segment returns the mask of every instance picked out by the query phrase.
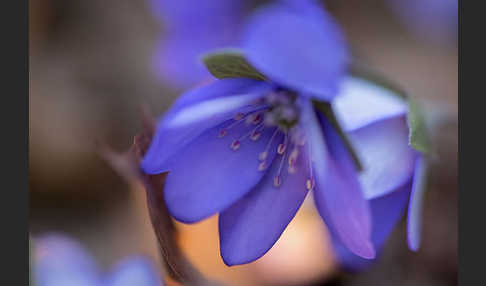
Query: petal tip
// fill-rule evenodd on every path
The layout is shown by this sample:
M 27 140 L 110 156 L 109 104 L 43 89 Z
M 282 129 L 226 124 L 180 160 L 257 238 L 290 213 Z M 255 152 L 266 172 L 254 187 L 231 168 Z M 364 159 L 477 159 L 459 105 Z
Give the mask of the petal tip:
M 358 247 L 354 247 L 354 249 L 350 249 L 354 254 L 365 259 L 372 259 L 376 258 L 376 251 L 374 246 L 368 239 L 367 241 Z
M 240 257 L 232 256 L 224 253 L 226 252 L 222 251 L 221 252 L 221 257 L 224 263 L 229 267 L 245 264 L 255 261 L 255 260 L 259 258 L 251 259 L 242 259 L 242 257 Z
M 368 241 L 363 249 L 361 250 L 359 255 L 364 258 L 367 259 L 374 259 L 376 256 L 376 251 L 372 243 Z
M 420 247 L 420 241 L 418 241 L 409 236 L 408 239 L 408 247 L 411 251 L 415 252 L 419 252 L 418 251 Z
M 249 257 L 248 253 L 242 253 L 237 251 L 236 252 L 234 248 L 229 248 L 224 246 L 221 242 L 221 237 L 220 240 L 220 255 L 222 259 L 225 264 L 226 265 L 230 267 L 232 266 L 236 266 L 250 263 L 257 260 L 263 256 L 266 252 L 266 251 L 263 253 L 256 256 L 250 255 Z

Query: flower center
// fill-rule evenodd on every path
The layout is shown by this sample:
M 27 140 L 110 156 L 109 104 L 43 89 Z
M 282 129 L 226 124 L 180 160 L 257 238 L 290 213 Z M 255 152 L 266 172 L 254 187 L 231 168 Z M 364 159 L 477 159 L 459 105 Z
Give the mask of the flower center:
M 227 136 L 231 129 L 242 124 L 248 125 L 248 131 L 232 141 L 229 147 L 234 151 L 238 151 L 245 140 L 256 141 L 260 139 L 262 132 L 266 129 L 272 130 L 272 135 L 268 141 L 264 150 L 259 154 L 258 159 L 260 162 L 258 166 L 258 171 L 266 171 L 271 164 L 269 161 L 269 152 L 276 152 L 275 163 L 279 165 L 277 172 L 273 179 L 273 186 L 278 187 L 282 184 L 284 167 L 286 165 L 288 175 L 293 174 L 297 171 L 297 161 L 302 154 L 306 140 L 304 133 L 298 125 L 299 119 L 300 111 L 296 103 L 296 94 L 284 91 L 273 91 L 267 95 L 257 103 L 255 109 L 246 113 L 238 112 L 234 115 L 232 121 L 225 127 L 221 129 L 218 136 L 221 138 Z M 315 183 L 312 172 L 312 168 L 309 156 L 306 156 L 309 164 L 309 176 L 306 182 L 307 191 L 313 189 Z M 280 139 L 280 143 L 275 141 Z

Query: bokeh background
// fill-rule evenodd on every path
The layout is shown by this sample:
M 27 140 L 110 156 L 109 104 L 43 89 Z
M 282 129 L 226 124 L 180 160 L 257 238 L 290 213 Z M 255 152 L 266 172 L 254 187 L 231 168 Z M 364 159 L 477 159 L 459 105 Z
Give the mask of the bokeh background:
M 158 261 L 157 247 L 147 214 L 143 189 L 136 183 L 127 183 L 97 155 L 95 142 L 102 141 L 120 151 L 128 149 L 135 135 L 142 129 L 138 112 L 140 104 L 147 104 L 153 114 L 162 114 L 183 90 L 165 83 L 154 73 L 153 58 L 158 42 L 164 40 L 165 27 L 154 18 L 149 3 L 143 0 L 30 0 L 30 173 L 30 231 L 33 236 L 54 231 L 68 234 L 83 242 L 106 269 L 120 258 L 136 254 L 145 254 Z M 404 221 L 395 229 L 377 263 L 363 273 L 347 273 L 337 268 L 324 225 L 311 204 L 305 204 L 272 250 L 257 262 L 229 268 L 224 265 L 219 255 L 216 216 L 195 225 L 176 224 L 180 231 L 179 243 L 190 259 L 207 276 L 231 285 L 457 285 L 457 115 L 458 93 L 457 3 L 452 0 L 345 0 L 322 1 L 342 26 L 353 49 L 360 58 L 398 83 L 410 93 L 423 101 L 436 152 L 431 169 L 429 189 L 425 200 L 423 243 L 418 254 L 407 250 Z M 457 12 L 451 13 L 445 5 L 455 5 Z M 260 1 L 248 1 L 255 6 Z

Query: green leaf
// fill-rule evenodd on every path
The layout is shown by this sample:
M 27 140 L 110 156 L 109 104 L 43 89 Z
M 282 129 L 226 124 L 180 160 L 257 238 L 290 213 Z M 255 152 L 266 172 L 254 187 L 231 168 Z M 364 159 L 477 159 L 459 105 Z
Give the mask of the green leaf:
M 267 78 L 253 67 L 245 58 L 242 52 L 237 50 L 222 50 L 220 51 L 212 52 L 203 56 L 202 60 L 211 74 L 219 79 L 230 78 L 248 78 L 260 80 L 264 80 Z
M 430 150 L 430 143 L 425 122 L 425 120 L 421 106 L 416 99 L 410 97 L 408 102 L 409 102 L 408 124 L 409 126 L 409 144 L 415 149 L 423 153 L 428 153 Z
M 330 103 L 317 101 L 313 101 L 314 105 L 330 122 L 338 134 L 349 153 L 358 171 L 362 171 L 363 167 L 355 150 L 351 142 L 346 133 L 339 123 Z
M 417 99 L 408 96 L 406 92 L 394 83 L 389 80 L 375 71 L 358 64 L 354 64 L 351 68 L 351 73 L 353 76 L 367 80 L 390 90 L 396 95 L 406 100 L 407 100 L 409 109 L 407 118 L 409 129 L 409 145 L 416 150 L 423 153 L 429 153 L 431 148 L 424 116 L 423 111 Z

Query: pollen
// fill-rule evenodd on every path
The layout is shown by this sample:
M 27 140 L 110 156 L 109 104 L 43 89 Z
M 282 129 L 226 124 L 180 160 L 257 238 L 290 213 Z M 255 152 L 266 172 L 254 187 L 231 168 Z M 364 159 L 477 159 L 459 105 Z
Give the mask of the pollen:
M 284 154 L 285 150 L 286 152 L 286 147 L 287 147 L 285 143 L 282 143 L 278 145 L 277 149 L 277 153 L 280 155 Z
M 261 132 L 257 130 L 253 131 L 250 137 L 251 140 L 254 141 L 258 140 L 260 138 L 261 134 Z
M 259 114 L 256 114 L 252 121 L 252 124 L 256 125 L 260 123 L 261 121 L 262 123 L 263 115 L 261 113 L 257 113 Z
M 263 161 L 267 158 L 268 154 L 268 152 L 266 151 L 262 152 L 259 154 L 259 158 L 262 162 Z
M 242 112 L 237 112 L 234 116 L 234 120 L 238 121 L 244 118 L 245 114 L 241 113 Z
M 237 150 L 240 148 L 241 144 L 239 140 L 234 140 L 231 144 L 230 146 L 232 150 L 236 151 Z
M 221 129 L 218 135 L 219 139 L 220 138 L 224 137 L 227 133 L 227 130 L 225 129 Z
M 295 165 L 297 160 L 298 156 L 299 153 L 297 148 L 294 148 L 291 153 L 288 160 L 288 163 L 290 166 Z
M 266 161 L 262 161 L 259 165 L 258 167 L 258 171 L 262 171 L 266 170 L 267 166 L 267 165 Z
M 295 165 L 291 165 L 288 167 L 288 171 L 290 174 L 294 174 L 297 170 L 296 166 Z

